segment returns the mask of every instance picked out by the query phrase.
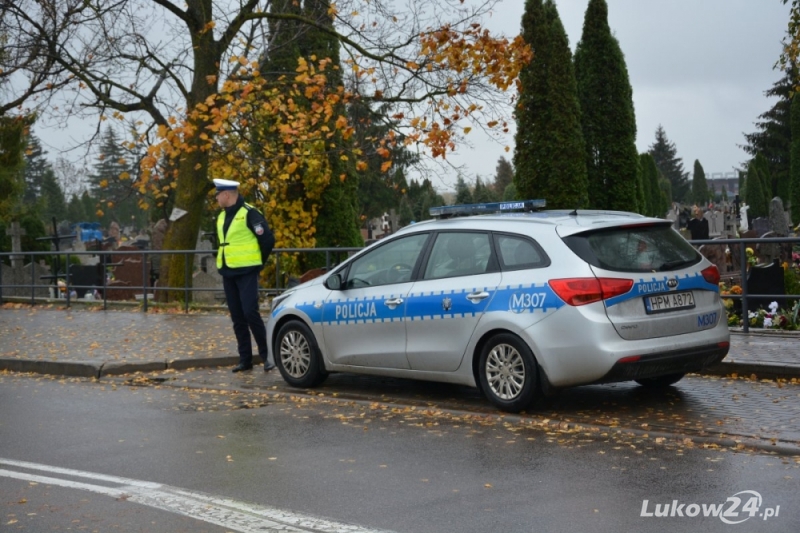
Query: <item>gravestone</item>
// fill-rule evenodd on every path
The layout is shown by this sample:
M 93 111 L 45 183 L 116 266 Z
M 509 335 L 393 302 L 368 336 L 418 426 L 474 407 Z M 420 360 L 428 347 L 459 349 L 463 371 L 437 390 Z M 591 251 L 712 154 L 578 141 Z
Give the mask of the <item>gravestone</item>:
M 50 269 L 43 260 L 32 265 L 30 263 L 21 265 L 17 268 L 4 264 L 0 264 L 2 280 L 2 285 L 11 285 L 17 287 L 5 288 L 2 289 L 2 295 L 7 296 L 30 297 L 32 292 L 30 287 L 21 287 L 24 285 L 37 285 L 33 290 L 34 297 L 47 298 L 50 294 L 48 281 L 40 278 L 50 275 Z M 30 275 L 33 270 L 33 276 Z
M 748 293 L 753 294 L 785 295 L 785 285 L 783 268 L 777 259 L 768 265 L 759 265 L 751 267 L 747 277 Z M 752 298 L 748 298 L 748 310 L 751 311 L 760 307 L 766 309 L 772 301 L 777 301 L 780 307 L 785 306 L 786 299 L 779 296 L 768 296 L 770 297 Z
M 210 305 L 224 303 L 225 299 L 224 291 L 222 285 L 222 278 L 214 268 L 208 272 L 198 271 L 193 274 L 193 278 L 192 285 L 194 289 L 205 289 L 203 290 L 194 290 L 192 293 L 192 300 L 198 303 Z
M 151 233 L 151 244 L 153 250 L 162 250 L 165 236 L 167 229 L 168 225 L 166 219 L 160 219 L 155 225 Z
M 149 275 L 143 278 L 142 265 L 143 255 L 127 254 L 112 254 L 111 260 L 116 266 L 112 267 L 114 279 L 108 283 L 109 290 L 107 299 L 116 301 L 123 300 L 132 300 L 136 299 L 137 295 L 142 295 L 143 291 L 142 286 L 145 285 L 150 286 L 149 279 Z M 127 246 L 119 247 L 117 251 L 140 251 L 138 248 Z
M 756 237 L 760 238 L 765 234 L 771 231 L 769 219 L 761 217 L 753 220 L 751 224 L 752 229 L 755 233 Z
M 74 288 L 78 298 L 83 298 L 87 293 L 92 294 L 96 290 L 102 293 L 103 279 L 104 274 L 102 265 L 98 263 L 93 265 L 70 265 L 69 270 L 69 282 L 70 288 Z
M 20 226 L 19 222 L 15 221 L 11 223 L 10 228 L 6 228 L 6 235 L 11 237 L 12 254 L 10 258 L 12 268 L 22 268 L 24 261 L 24 255 L 18 255 L 22 250 L 21 239 L 26 233 L 25 229 Z
M 709 237 L 716 237 L 720 235 L 721 231 L 722 222 L 720 213 L 715 210 L 710 210 L 705 212 L 703 216 L 708 223 L 709 231 Z

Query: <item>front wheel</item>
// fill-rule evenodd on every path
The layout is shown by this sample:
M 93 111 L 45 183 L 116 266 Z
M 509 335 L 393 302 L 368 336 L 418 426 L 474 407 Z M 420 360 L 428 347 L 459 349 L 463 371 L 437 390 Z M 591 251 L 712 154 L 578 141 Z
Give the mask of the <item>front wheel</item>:
M 321 354 L 314 335 L 305 323 L 294 320 L 283 324 L 279 330 L 274 345 L 275 362 L 279 371 L 286 382 L 292 386 L 304 388 L 312 388 L 320 385 L 326 378 L 328 374 L 324 367 Z
M 674 384 L 681 380 L 685 375 L 685 373 L 677 373 L 651 378 L 645 378 L 634 380 L 643 387 L 654 389 L 665 388 Z
M 533 354 L 528 346 L 519 338 L 510 334 L 504 333 L 493 336 L 486 344 L 481 352 L 479 362 L 479 379 L 484 393 L 489 401 L 503 411 L 515 413 L 522 411 L 532 403 L 538 390 L 538 379 L 536 363 Z

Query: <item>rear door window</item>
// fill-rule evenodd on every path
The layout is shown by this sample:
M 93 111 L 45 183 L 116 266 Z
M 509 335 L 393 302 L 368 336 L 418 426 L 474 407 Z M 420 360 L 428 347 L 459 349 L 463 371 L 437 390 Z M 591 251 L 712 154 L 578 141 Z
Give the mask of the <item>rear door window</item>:
M 660 272 L 683 269 L 698 263 L 702 256 L 679 234 L 672 229 L 670 225 L 643 225 L 627 226 L 581 233 L 564 238 L 564 242 L 578 255 L 591 265 L 610 271 L 629 272 Z
M 538 244 L 531 240 L 517 236 L 499 234 L 495 234 L 494 238 L 500 259 L 502 270 L 507 271 L 546 267 L 550 262 L 547 256 Z

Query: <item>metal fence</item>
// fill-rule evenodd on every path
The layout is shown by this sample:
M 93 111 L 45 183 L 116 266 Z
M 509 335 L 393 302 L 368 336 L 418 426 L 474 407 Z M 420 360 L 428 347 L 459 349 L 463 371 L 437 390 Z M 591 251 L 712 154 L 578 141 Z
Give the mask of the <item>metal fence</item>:
M 66 265 L 70 265 L 72 258 L 83 255 L 99 256 L 104 271 L 115 265 L 110 262 L 112 256 L 141 256 L 143 284 L 138 286 L 108 287 L 105 274 L 102 285 L 76 285 L 71 283 L 70 269 L 65 266 L 63 273 L 57 272 L 48 277 L 55 279 L 63 279 L 66 287 L 66 307 L 71 305 L 71 290 L 78 289 L 102 291 L 103 308 L 108 309 L 108 291 L 119 290 L 142 290 L 142 309 L 146 312 L 148 308 L 148 293 L 153 294 L 157 291 L 183 291 L 184 311 L 188 312 L 192 293 L 199 291 L 218 292 L 222 288 L 191 288 L 189 281 L 192 275 L 195 255 L 212 256 L 208 250 L 143 250 L 139 251 L 65 251 L 0 253 L 0 262 L 7 258 L 14 260 L 30 258 L 30 284 L 4 284 L 0 268 L 0 304 L 4 300 L 3 289 L 12 288 L 18 289 L 23 288 L 31 290 L 30 303 L 36 303 L 35 290 L 47 287 L 33 282 L 35 274 L 35 257 L 63 257 Z M 726 298 L 741 299 L 744 332 L 749 330 L 748 314 L 749 310 L 748 301 L 753 298 L 763 298 L 800 299 L 800 294 L 757 294 L 749 292 L 747 280 L 747 259 L 746 248 L 751 245 L 759 246 L 789 244 L 790 248 L 800 244 L 800 238 L 796 237 L 780 238 L 712 239 L 688 241 L 696 246 L 709 245 L 738 248 L 738 258 L 734 258 L 734 277 L 738 271 L 739 285 L 742 290 L 742 295 L 726 294 Z M 287 254 L 317 254 L 324 253 L 326 269 L 338 263 L 346 257 L 362 248 L 354 247 L 350 248 L 275 248 L 270 260 L 275 269 L 275 287 L 260 289 L 263 294 L 279 294 L 287 288 L 281 268 L 281 256 Z M 147 260 L 165 255 L 184 255 L 185 283 L 182 287 L 154 286 L 146 284 L 153 276 L 153 264 Z M 731 272 L 721 272 L 724 278 L 732 277 Z
M 2 275 L 3 271 L 0 267 L 0 304 L 8 298 L 3 289 L 30 289 L 30 303 L 34 304 L 43 299 L 36 297 L 36 290 L 53 289 L 57 293 L 52 297 L 58 300 L 58 280 L 62 280 L 65 296 L 63 300 L 66 306 L 70 307 L 74 299 L 71 294 L 75 290 L 90 290 L 102 293 L 102 299 L 103 309 L 108 309 L 109 291 L 124 291 L 139 290 L 142 295 L 142 308 L 145 313 L 148 309 L 149 296 L 162 291 L 183 292 L 184 311 L 188 312 L 192 294 L 199 291 L 218 292 L 222 290 L 222 286 L 215 288 L 196 288 L 191 286 L 195 255 L 213 257 L 209 250 L 151 250 L 133 251 L 124 251 L 51 251 L 29 252 L 0 252 L 0 261 L 5 262 L 6 257 L 12 262 L 30 260 L 29 275 L 30 283 L 6 283 Z M 352 253 L 363 249 L 359 247 L 337 248 L 274 248 L 267 265 L 274 266 L 274 287 L 258 289 L 263 294 L 278 294 L 286 290 L 289 281 L 281 268 L 281 257 L 287 254 L 325 254 L 325 268 L 328 269 L 337 264 Z M 112 256 L 117 258 L 130 256 L 141 258 L 142 276 L 142 285 L 109 286 L 107 274 L 108 269 L 122 264 L 112 262 Z M 184 255 L 184 284 L 180 287 L 155 285 L 153 280 L 160 277 L 160 269 L 155 267 L 153 259 L 158 259 L 166 255 Z M 92 284 L 75 284 L 73 259 L 81 256 L 99 257 L 98 265 L 102 265 L 102 283 Z M 52 283 L 48 285 L 36 283 L 36 258 L 51 259 L 58 256 L 59 263 L 65 265 L 49 276 L 40 276 L 40 279 L 51 279 Z
M 782 238 L 776 237 L 774 238 L 751 238 L 725 239 L 689 240 L 694 246 L 714 245 L 738 248 L 738 258 L 732 258 L 736 267 L 733 272 L 738 271 L 738 284 L 742 290 L 741 295 L 730 294 L 725 296 L 726 298 L 741 299 L 741 305 L 744 333 L 749 331 L 749 300 L 753 298 L 800 299 L 800 294 L 764 294 L 750 293 L 748 287 L 748 259 L 746 251 L 750 245 L 759 247 L 773 245 L 789 244 L 790 249 L 796 245 L 800 244 L 800 237 L 788 237 Z M 720 272 L 724 279 L 728 273 Z M 791 252 L 788 259 L 791 264 Z

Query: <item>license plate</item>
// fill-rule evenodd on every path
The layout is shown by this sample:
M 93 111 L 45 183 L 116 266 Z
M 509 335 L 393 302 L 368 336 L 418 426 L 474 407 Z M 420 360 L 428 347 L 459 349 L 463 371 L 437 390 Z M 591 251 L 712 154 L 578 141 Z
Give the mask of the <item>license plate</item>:
M 649 296 L 644 299 L 647 314 L 672 311 L 677 310 L 694 308 L 695 304 L 692 292 L 678 292 Z

